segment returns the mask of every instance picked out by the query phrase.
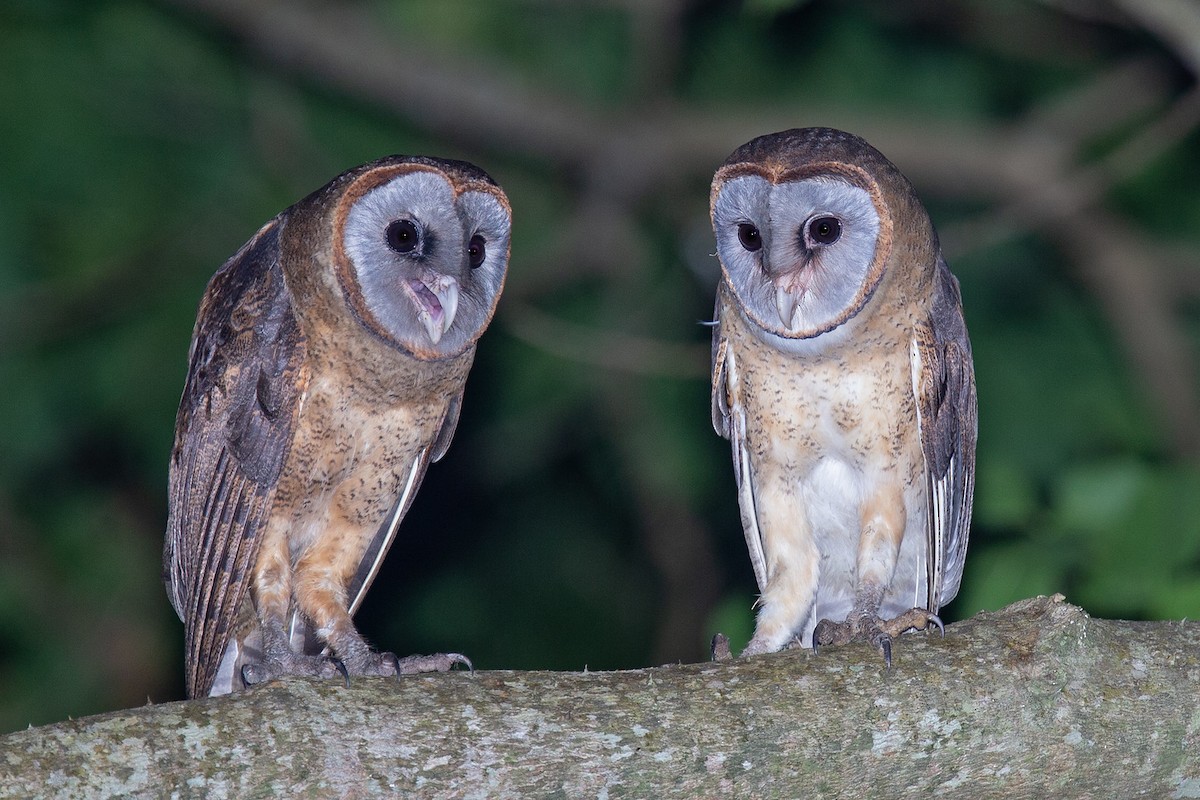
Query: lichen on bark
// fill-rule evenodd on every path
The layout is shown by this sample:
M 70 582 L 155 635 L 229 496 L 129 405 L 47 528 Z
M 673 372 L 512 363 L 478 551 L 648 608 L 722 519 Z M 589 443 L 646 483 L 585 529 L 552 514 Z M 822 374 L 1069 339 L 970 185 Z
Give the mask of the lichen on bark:
M 789 651 L 750 659 L 613 672 L 566 673 L 489 671 L 352 682 L 280 681 L 231 697 L 153 705 L 0 736 L 0 794 L 78 796 L 244 797 L 248 796 L 595 797 L 1112 797 L 1121 796 L 1200 797 L 1200 623 L 1098 621 L 1057 597 L 1028 600 L 948 627 L 945 639 L 915 634 L 897 641 L 891 671 L 868 646 Z

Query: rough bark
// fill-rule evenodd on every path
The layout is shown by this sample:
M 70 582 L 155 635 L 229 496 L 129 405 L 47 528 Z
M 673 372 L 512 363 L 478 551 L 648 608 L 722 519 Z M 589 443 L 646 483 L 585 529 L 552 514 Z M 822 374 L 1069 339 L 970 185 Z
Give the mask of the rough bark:
M 1033 599 L 953 625 L 944 637 L 911 635 L 898 642 L 890 672 L 867 646 L 794 651 L 745 660 L 598 673 L 486 672 L 354 681 L 352 686 L 298 680 L 273 683 L 233 697 L 149 706 L 0 736 L 0 795 L 239 797 L 289 796 L 552 797 L 988 797 L 1029 798 L 1200 797 L 1200 622 L 1137 623 L 1097 620 L 1056 597 Z

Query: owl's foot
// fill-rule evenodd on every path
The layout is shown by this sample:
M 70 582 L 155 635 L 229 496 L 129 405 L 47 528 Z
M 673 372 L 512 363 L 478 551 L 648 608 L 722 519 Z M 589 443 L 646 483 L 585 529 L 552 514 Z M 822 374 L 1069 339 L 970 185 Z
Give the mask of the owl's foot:
M 828 645 L 840 645 L 855 641 L 865 641 L 876 647 L 883 655 L 887 669 L 891 667 L 892 640 L 908 630 L 925 630 L 934 625 L 944 638 L 944 625 L 938 616 L 925 609 L 913 608 L 887 621 L 873 614 L 852 614 L 845 622 L 837 623 L 824 619 L 819 622 L 813 632 L 813 649 Z
M 328 679 L 341 675 L 349 686 L 349 676 L 346 668 L 341 661 L 327 656 L 302 655 L 288 652 L 283 654 L 269 655 L 259 662 L 246 664 L 242 667 L 241 674 L 244 685 L 250 687 L 271 680 L 290 676 L 313 677 Z
M 391 676 L 450 671 L 457 663 L 473 671 L 473 665 L 466 656 L 455 653 L 443 653 L 428 655 L 415 655 L 399 658 L 394 653 L 367 651 L 346 659 L 346 666 L 351 676 Z
M 363 676 L 393 676 L 399 673 L 398 660 L 394 653 L 370 651 L 364 647 L 361 651 L 346 659 L 346 666 L 349 674 L 356 677 Z
M 455 665 L 461 665 L 473 672 L 473 664 L 465 655 L 454 653 L 437 653 L 429 655 L 412 655 L 397 660 L 397 668 L 398 674 L 413 674 L 451 671 Z

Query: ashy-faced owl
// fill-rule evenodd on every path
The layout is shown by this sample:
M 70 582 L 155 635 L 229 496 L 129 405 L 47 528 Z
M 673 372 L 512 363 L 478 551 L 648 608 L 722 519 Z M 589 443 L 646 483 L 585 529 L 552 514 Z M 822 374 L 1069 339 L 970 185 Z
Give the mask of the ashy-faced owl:
M 972 503 L 977 413 L 973 366 L 957 282 L 944 261 L 929 216 L 898 169 L 862 139 L 835 129 L 811 128 L 760 136 L 736 150 L 716 172 L 711 191 L 711 215 L 723 274 L 717 293 L 713 346 L 713 425 L 731 444 L 744 532 L 761 595 L 755 632 L 744 654 L 776 651 L 794 642 L 814 646 L 863 639 L 874 643 L 891 663 L 891 639 L 905 630 L 941 624 L 936 612 L 958 591 L 966 551 Z
M 507 197 L 485 172 L 466 162 L 395 155 L 349 170 L 268 222 L 212 277 L 199 308 L 171 459 L 164 573 L 168 594 L 186 629 L 186 680 L 189 697 L 220 694 L 281 675 L 367 675 L 447 669 L 467 659 L 455 653 L 398 658 L 371 650 L 351 622 L 431 462 L 442 458 L 452 438 L 477 341 L 493 316 L 507 270 L 511 216 Z

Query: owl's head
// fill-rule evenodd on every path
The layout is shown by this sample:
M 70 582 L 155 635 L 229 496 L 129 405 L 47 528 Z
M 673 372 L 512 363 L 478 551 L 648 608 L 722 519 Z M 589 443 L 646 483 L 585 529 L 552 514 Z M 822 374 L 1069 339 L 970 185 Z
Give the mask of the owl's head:
M 510 246 L 511 212 L 506 195 L 485 172 L 467 162 L 395 155 L 363 166 L 326 187 L 337 198 L 332 208 L 332 263 L 338 287 L 358 322 L 382 340 L 424 360 L 452 358 L 472 347 L 492 319 L 505 278 Z
M 746 316 L 764 332 L 789 340 L 813 339 L 852 320 L 872 298 L 888 270 L 897 237 L 897 219 L 902 221 L 902 233 L 933 236 L 928 218 L 904 176 L 881 154 L 859 137 L 832 129 L 811 128 L 791 130 L 759 137 L 738 148 L 716 172 L 711 190 L 711 214 L 723 276 Z

